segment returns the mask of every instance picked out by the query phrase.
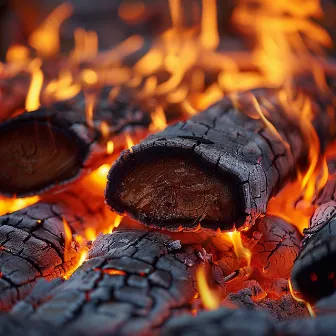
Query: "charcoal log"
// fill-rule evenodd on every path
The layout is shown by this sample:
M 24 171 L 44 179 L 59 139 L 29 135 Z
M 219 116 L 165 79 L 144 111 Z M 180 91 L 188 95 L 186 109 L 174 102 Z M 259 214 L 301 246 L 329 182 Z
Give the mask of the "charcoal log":
M 307 167 L 309 146 L 307 139 L 307 129 L 299 123 L 300 113 L 289 105 L 286 109 L 280 101 L 281 92 L 271 89 L 260 89 L 226 98 L 185 122 L 180 122 L 148 138 L 141 143 L 124 152 L 112 167 L 108 177 L 106 196 L 107 202 L 112 209 L 120 213 L 126 212 L 147 226 L 175 231 L 182 230 L 194 230 L 200 226 L 206 229 L 230 231 L 235 228 L 239 230 L 250 227 L 258 216 L 265 213 L 268 200 L 281 189 L 288 180 L 295 178 L 298 168 L 303 170 Z M 314 127 L 320 139 L 322 150 L 334 135 L 328 124 L 333 116 L 327 114 L 325 107 L 331 99 L 314 98 L 311 105 L 316 117 Z
M 206 263 L 203 256 L 196 247 L 188 246 L 183 246 L 169 237 L 158 232 L 130 231 L 120 231 L 107 235 L 102 235 L 97 238 L 89 252 L 85 263 L 73 273 L 70 279 L 48 293 L 44 301 L 39 305 L 32 307 L 30 316 L 24 315 L 29 319 L 47 322 L 59 326 L 63 326 L 65 331 L 69 328 L 74 328 L 81 331 L 83 335 L 109 335 L 113 334 L 124 335 L 149 335 L 153 328 L 161 326 L 172 316 L 190 311 L 191 303 L 196 291 L 195 287 L 196 267 Z M 20 315 L 20 309 L 15 309 L 15 315 Z M 23 304 L 25 311 L 30 310 Z
M 31 113 L 26 112 L 15 118 L 9 120 L 0 125 L 0 154 L 1 158 L 0 171 L 0 193 L 7 196 L 15 195 L 19 197 L 42 193 L 47 191 L 58 189 L 63 185 L 84 175 L 112 158 L 107 146 L 108 141 L 113 141 L 115 149 L 119 150 L 125 148 L 125 142 L 124 137 L 126 132 L 143 136 L 148 127 L 150 121 L 149 116 L 127 102 L 124 98 L 120 97 L 111 102 L 108 99 L 109 91 L 106 87 L 97 98 L 97 103 L 92 112 L 92 116 L 88 112 L 85 100 L 81 94 L 68 101 L 56 103 L 49 107 L 43 107 Z
M 302 248 L 298 257 L 294 264 L 291 278 L 294 289 L 300 292 L 303 298 L 307 301 L 314 303 L 318 300 L 333 293 L 336 288 L 336 268 L 335 264 L 336 252 L 336 202 L 332 200 L 324 204 L 317 208 L 311 220 L 309 228 L 304 230 L 305 239 L 302 242 Z
M 272 280 L 282 278 L 289 279 L 294 262 L 298 255 L 300 248 L 301 237 L 296 227 L 288 223 L 284 219 L 274 216 L 265 215 L 266 216 L 257 220 L 255 226 L 250 230 L 241 234 L 251 240 L 256 235 L 260 237 L 255 245 L 251 250 L 252 256 L 252 265 L 256 266 L 264 277 Z
M 57 199 L 51 198 L 10 214 L 0 217 L 0 269 L 1 273 L 0 284 L 0 310 L 8 310 L 19 300 L 21 300 L 30 293 L 35 283 L 42 278 L 49 280 L 70 275 L 76 268 L 80 258 L 81 248 L 73 234 L 82 235 L 86 228 L 90 227 L 92 230 L 99 231 L 105 227 L 109 217 L 103 203 L 102 197 L 96 198 L 91 194 L 85 193 L 82 197 L 78 186 L 75 193 L 71 190 L 59 195 Z M 90 202 L 86 202 L 86 197 L 90 197 Z M 67 231 L 67 227 L 72 232 Z

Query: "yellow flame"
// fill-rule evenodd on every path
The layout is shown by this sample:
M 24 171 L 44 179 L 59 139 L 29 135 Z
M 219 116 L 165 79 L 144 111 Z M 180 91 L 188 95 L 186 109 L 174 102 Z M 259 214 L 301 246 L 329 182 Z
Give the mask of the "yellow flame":
M 155 110 L 151 115 L 152 123 L 150 126 L 150 131 L 153 132 L 159 131 L 165 129 L 167 126 L 167 122 L 165 114 L 163 109 L 162 106 L 158 105 L 155 106 Z
M 97 235 L 96 230 L 92 227 L 88 227 L 86 228 L 85 229 L 85 238 L 90 241 L 94 241 L 96 239 Z
M 132 138 L 128 132 L 125 136 L 126 144 L 127 148 L 129 149 L 134 146 L 134 142 Z
M 44 21 L 32 34 L 29 39 L 29 44 L 38 51 L 39 54 L 44 57 L 48 57 L 56 55 L 59 51 L 60 47 L 59 33 L 59 29 L 62 23 L 72 15 L 72 6 L 68 3 L 63 3 L 52 12 Z
M 233 231 L 233 232 L 226 233 L 229 237 L 233 244 L 234 248 L 235 256 L 236 254 L 237 258 L 242 258 L 246 260 L 248 267 L 249 265 L 250 267 L 252 254 L 250 250 L 245 247 L 244 246 L 242 242 L 241 235 L 241 233 L 237 231 Z
M 301 298 L 294 292 L 290 279 L 289 278 L 288 283 L 290 291 L 290 292 L 292 296 L 296 301 L 304 303 L 311 317 L 314 318 L 316 317 L 316 315 L 312 307 L 309 302 L 306 301 Z
M 135 21 L 141 17 L 145 12 L 145 6 L 143 2 L 141 1 L 132 2 L 128 2 L 124 1 L 125 2 L 122 2 L 118 10 L 119 15 L 123 20 L 127 22 L 131 22 Z
M 40 197 L 36 196 L 31 196 L 33 197 L 21 198 L 17 198 L 19 199 L 13 198 L 4 198 L 0 199 L 0 216 L 5 215 L 3 214 L 11 213 L 17 211 L 34 204 L 38 202 Z
M 203 11 L 202 18 L 202 29 L 200 37 L 200 41 L 203 46 L 208 49 L 216 49 L 220 41 L 217 24 L 217 13 L 216 0 L 202 0 L 202 7 Z
M 196 273 L 197 285 L 199 294 L 202 300 L 202 302 L 205 308 L 209 310 L 214 310 L 218 308 L 220 304 L 220 302 L 218 297 L 209 287 L 208 282 L 207 284 L 206 274 L 204 268 L 201 266 L 197 268 Z
M 70 252 L 69 251 L 71 247 L 72 237 L 72 233 L 71 229 L 69 225 L 65 219 L 66 218 L 62 218 L 63 223 L 64 227 L 64 257 L 66 260 L 66 254 Z
M 113 141 L 108 141 L 106 150 L 107 154 L 111 155 L 114 151 L 114 145 Z
M 40 96 L 43 84 L 43 73 L 41 69 L 40 70 L 41 64 L 41 60 L 39 59 L 35 59 L 31 64 L 32 71 L 31 80 L 26 100 L 25 109 L 29 112 L 37 110 L 40 106 Z

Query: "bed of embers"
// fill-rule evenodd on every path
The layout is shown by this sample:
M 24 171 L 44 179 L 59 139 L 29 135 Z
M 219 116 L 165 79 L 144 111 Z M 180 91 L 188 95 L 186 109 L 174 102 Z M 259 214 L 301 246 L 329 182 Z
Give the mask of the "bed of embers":
M 198 1 L 169 0 L 75 1 L 65 3 L 33 0 L 29 6 L 17 1 L 4 1 L 0 15 L 5 33 L 1 33 L 1 48 L 6 48 L 5 61 L 0 64 L 0 327 L 1 335 L 290 335 L 334 335 L 336 327 L 336 66 L 334 47 L 336 4 L 331 1 L 306 0 L 284 1 L 253 0 L 225 1 L 206 0 Z

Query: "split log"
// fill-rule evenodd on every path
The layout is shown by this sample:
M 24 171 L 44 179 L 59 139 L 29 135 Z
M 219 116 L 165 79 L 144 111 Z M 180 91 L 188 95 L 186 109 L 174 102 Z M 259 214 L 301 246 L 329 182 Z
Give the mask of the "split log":
M 84 335 L 98 334 L 103 335 L 147 335 L 156 327 L 163 325 L 171 316 L 190 311 L 190 304 L 195 294 L 195 279 L 196 267 L 207 263 L 204 256 L 196 247 L 180 245 L 179 241 L 175 241 L 169 237 L 158 232 L 128 231 L 117 231 L 112 234 L 99 236 L 94 243 L 88 254 L 87 261 L 75 271 L 71 278 L 50 292 L 40 305 L 31 308 L 33 312 L 28 319 L 48 322 L 54 325 L 61 326 L 66 330 L 73 327 Z M 20 315 L 20 309 L 16 309 L 15 314 Z
M 202 228 L 227 231 L 235 228 L 239 230 L 250 227 L 258 216 L 265 213 L 268 200 L 289 180 L 295 177 L 298 169 L 304 170 L 307 165 L 309 144 L 306 137 L 307 131 L 300 122 L 298 114 L 292 109 L 287 110 L 280 101 L 278 90 L 268 89 L 260 89 L 226 98 L 185 122 L 180 122 L 148 138 L 141 143 L 124 152 L 111 168 L 106 193 L 107 204 L 115 211 L 121 213 L 127 212 L 136 219 L 148 226 L 175 231 L 180 230 L 195 230 L 200 224 Z M 329 125 L 333 116 L 327 114 L 325 106 L 331 102 L 328 97 L 323 101 L 312 96 L 312 108 L 316 116 L 313 124 L 320 140 L 322 150 L 334 135 Z
M 81 94 L 68 101 L 56 103 L 47 108 L 43 107 L 32 113 L 25 113 L 15 118 L 9 120 L 0 125 L 0 154 L 2 158 L 0 166 L 0 193 L 7 196 L 16 196 L 21 197 L 41 193 L 59 188 L 63 185 L 84 175 L 111 159 L 111 155 L 106 150 L 107 142 L 112 140 L 116 149 L 123 149 L 125 145 L 124 137 L 126 132 L 144 136 L 150 122 L 149 115 L 142 112 L 120 96 L 111 103 L 108 99 L 109 91 L 106 87 L 97 98 L 97 104 L 94 109 L 92 122 L 86 118 L 85 100 Z M 104 135 L 102 124 L 108 125 L 108 136 Z
M 102 196 L 96 196 L 92 193 L 82 192 L 83 188 L 79 185 L 64 193 L 50 198 L 13 213 L 0 217 L 0 269 L 1 273 L 0 284 L 0 310 L 8 310 L 14 304 L 29 294 L 37 281 L 42 278 L 49 280 L 70 275 L 79 264 L 81 248 L 72 234 L 84 236 L 84 231 L 89 227 L 94 231 L 98 232 L 105 228 L 112 215 L 104 205 Z M 71 233 L 65 231 L 67 225 Z M 86 201 L 87 197 L 91 201 Z
M 309 228 L 304 230 L 305 237 L 302 243 L 302 248 L 298 257 L 294 264 L 293 270 L 291 278 L 294 289 L 300 292 L 303 298 L 307 301 L 314 303 L 321 298 L 332 294 L 336 288 L 336 269 L 335 265 L 336 251 L 336 201 L 330 201 L 317 208 L 311 220 Z

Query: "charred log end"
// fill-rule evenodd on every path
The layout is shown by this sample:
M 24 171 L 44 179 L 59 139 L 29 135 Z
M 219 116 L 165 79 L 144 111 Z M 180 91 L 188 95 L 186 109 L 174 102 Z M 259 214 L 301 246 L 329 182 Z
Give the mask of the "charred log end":
M 218 172 L 215 173 L 215 167 L 211 170 L 194 159 L 191 153 L 177 154 L 170 151 L 168 155 L 152 153 L 146 156 L 134 155 L 129 150 L 118 160 L 123 163 L 114 165 L 108 177 L 109 181 L 106 192 L 107 203 L 117 212 L 126 212 L 147 226 L 173 231 L 186 230 L 194 230 L 199 227 L 215 230 L 219 228 L 223 230 L 232 230 L 239 213 L 237 209 L 237 193 L 233 179 L 228 176 L 219 176 Z
M 83 159 L 87 150 L 70 131 L 52 125 L 47 119 L 43 120 L 23 120 L 19 117 L 2 124 L 0 128 L 0 155 L 1 159 L 0 168 L 0 190 L 2 194 L 10 196 L 14 195 L 23 196 L 34 194 L 73 178 L 79 173 Z
M 322 298 L 330 295 L 336 290 L 336 266 L 335 262 L 336 258 L 336 219 L 334 219 L 313 235 L 303 247 L 301 252 L 296 262 L 295 262 L 292 274 L 292 279 L 293 287 L 298 290 L 306 301 L 313 303 Z

